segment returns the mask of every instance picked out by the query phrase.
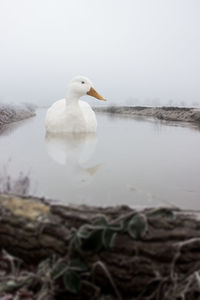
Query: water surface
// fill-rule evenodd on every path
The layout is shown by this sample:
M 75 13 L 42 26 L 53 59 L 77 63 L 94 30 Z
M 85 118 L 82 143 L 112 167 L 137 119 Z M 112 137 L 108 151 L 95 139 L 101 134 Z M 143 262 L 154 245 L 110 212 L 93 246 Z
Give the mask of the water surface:
M 139 118 L 135 119 L 116 117 L 111 117 L 105 114 L 98 114 L 98 130 L 97 135 L 91 135 L 45 136 L 44 122 L 45 110 L 38 110 L 36 117 L 10 125 L 0 136 L 0 170 L 2 174 L 6 172 L 13 178 L 18 177 L 21 172 L 30 176 L 31 182 L 30 192 L 42 196 L 67 203 L 99 205 L 109 205 L 124 204 L 141 206 L 166 205 L 174 205 L 186 208 L 200 208 L 200 131 L 184 126 L 177 126 L 157 121 L 147 120 Z

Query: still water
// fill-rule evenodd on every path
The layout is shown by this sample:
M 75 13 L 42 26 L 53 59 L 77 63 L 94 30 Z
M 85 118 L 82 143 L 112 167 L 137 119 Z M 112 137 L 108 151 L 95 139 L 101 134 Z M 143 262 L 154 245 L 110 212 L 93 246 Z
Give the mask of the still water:
M 45 136 L 44 121 L 46 110 L 38 110 L 36 117 L 10 125 L 0 136 L 0 174 L 9 174 L 14 181 L 22 173 L 29 176 L 31 183 L 29 193 L 49 198 L 66 203 L 100 205 L 106 205 L 127 204 L 133 206 L 173 205 L 186 208 L 195 208 L 200 209 L 200 131 L 191 127 L 179 126 L 146 119 L 134 119 L 114 117 L 104 114 L 98 114 L 98 130 L 97 135 L 59 136 Z

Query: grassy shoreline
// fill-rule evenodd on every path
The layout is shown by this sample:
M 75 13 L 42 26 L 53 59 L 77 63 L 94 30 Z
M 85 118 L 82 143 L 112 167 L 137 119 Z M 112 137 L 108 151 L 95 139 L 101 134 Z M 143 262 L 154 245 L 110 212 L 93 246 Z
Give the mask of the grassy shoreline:
M 3 125 L 7 124 L 25 119 L 36 115 L 35 110 L 35 106 L 31 104 L 18 104 L 14 105 L 10 104 L 0 104 L 0 129 Z
M 157 107 L 135 106 L 110 106 L 108 107 L 98 107 L 94 108 L 95 112 L 114 114 L 122 115 L 130 117 L 138 116 L 151 117 L 161 120 L 171 121 L 175 121 L 192 122 L 200 124 L 200 108 L 175 107 L 169 107 L 165 106 L 161 107 Z

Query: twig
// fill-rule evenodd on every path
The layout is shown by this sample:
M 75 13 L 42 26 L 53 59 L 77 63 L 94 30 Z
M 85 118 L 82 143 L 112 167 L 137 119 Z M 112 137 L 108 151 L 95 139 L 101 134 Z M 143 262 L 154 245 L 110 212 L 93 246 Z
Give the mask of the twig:
M 117 288 L 115 283 L 112 277 L 112 276 L 109 271 L 105 264 L 101 261 L 98 261 L 94 263 L 92 267 L 92 276 L 94 273 L 95 269 L 99 266 L 104 272 L 110 282 L 110 284 L 111 284 L 116 295 L 119 300 L 123 300 L 123 299 L 120 293 Z

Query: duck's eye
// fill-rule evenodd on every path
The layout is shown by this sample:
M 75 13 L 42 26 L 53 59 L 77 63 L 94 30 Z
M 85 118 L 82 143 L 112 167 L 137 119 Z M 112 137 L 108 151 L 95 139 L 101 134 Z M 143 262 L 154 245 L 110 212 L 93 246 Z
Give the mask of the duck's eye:
M 80 83 L 85 84 L 85 82 L 83 81 Z

